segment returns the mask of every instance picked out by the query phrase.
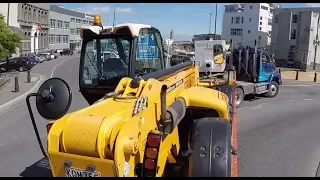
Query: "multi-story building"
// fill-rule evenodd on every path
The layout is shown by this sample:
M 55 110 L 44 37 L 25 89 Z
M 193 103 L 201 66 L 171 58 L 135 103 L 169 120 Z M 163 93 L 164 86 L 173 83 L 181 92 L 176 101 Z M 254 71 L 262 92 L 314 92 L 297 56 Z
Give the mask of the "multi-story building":
M 0 7 L 0 12 L 5 16 L 5 20 L 10 28 L 14 31 L 20 34 L 22 37 L 20 52 L 21 55 L 26 55 L 32 53 L 40 52 L 44 51 L 48 49 L 48 30 L 49 26 L 48 22 L 49 12 L 49 5 L 46 3 L 2 3 Z
M 199 34 L 197 35 L 193 35 L 192 42 L 194 43 L 195 41 L 204 40 L 210 40 L 211 37 L 213 40 L 221 40 L 221 35 L 217 34 Z
M 80 35 L 80 27 L 86 25 L 92 25 L 93 23 L 94 15 L 91 15 L 66 9 L 62 6 L 50 5 L 50 16 L 49 14 L 50 21 L 49 40 L 49 44 L 50 50 L 60 50 L 65 48 L 69 48 L 75 50 L 80 50 L 82 42 Z
M 268 48 L 271 42 L 271 34 L 273 11 L 274 9 L 279 7 L 278 5 L 271 3 L 246 3 L 242 4 L 225 5 L 225 8 L 223 16 L 223 23 L 221 39 L 228 40 L 232 39 L 235 46 L 247 46 L 254 47 L 256 42 L 258 47 L 264 48 Z
M 275 58 L 277 66 L 282 66 L 293 65 L 293 67 L 301 69 L 305 71 L 313 67 L 314 61 L 317 67 L 320 63 L 320 47 L 317 47 L 317 51 L 315 51 L 315 46 L 316 38 L 317 34 L 320 35 L 319 18 L 320 8 L 311 7 L 309 8 L 286 8 L 276 9 L 274 12 L 274 18 L 273 22 L 272 33 L 271 52 L 275 54 Z

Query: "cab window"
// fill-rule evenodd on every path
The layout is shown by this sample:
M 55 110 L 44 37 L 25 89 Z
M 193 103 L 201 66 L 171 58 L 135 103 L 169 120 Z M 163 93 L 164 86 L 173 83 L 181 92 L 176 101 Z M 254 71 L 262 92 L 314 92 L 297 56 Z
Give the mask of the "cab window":
M 137 47 L 136 52 L 135 72 L 135 76 L 143 75 L 144 74 L 153 72 L 158 71 L 164 68 L 163 56 L 162 41 L 161 36 L 157 31 L 150 29 L 141 29 L 138 37 L 136 47 Z
M 213 48 L 214 52 L 214 56 L 215 56 L 219 55 L 223 53 L 223 46 L 219 44 L 215 44 Z

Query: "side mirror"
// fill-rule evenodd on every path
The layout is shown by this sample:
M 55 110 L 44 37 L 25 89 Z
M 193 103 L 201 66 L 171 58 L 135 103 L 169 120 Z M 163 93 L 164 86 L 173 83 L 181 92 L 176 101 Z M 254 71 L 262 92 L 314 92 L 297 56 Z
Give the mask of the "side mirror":
M 36 124 L 30 103 L 30 98 L 34 96 L 36 97 L 35 102 L 36 100 L 36 107 L 40 115 L 44 118 L 49 120 L 55 120 L 60 118 L 66 114 L 70 107 L 72 99 L 72 94 L 70 86 L 63 80 L 59 78 L 50 78 L 43 83 L 40 87 L 37 93 L 32 93 L 27 95 L 26 100 L 27 105 L 30 116 L 35 133 L 41 150 L 44 156 L 48 158 L 43 146 L 41 140 Z
M 66 114 L 69 109 L 71 105 L 72 98 L 72 94 L 70 86 L 63 80 L 59 78 L 51 78 L 47 80 L 40 86 L 40 87 L 37 93 L 36 100 L 36 107 L 39 113 L 43 118 L 48 119 L 55 120 L 60 118 Z

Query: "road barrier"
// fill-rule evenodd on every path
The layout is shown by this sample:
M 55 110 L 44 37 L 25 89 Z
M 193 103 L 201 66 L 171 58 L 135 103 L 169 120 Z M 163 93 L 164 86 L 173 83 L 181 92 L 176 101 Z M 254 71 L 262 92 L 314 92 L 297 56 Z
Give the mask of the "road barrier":
M 31 77 L 30 70 L 28 70 L 27 73 L 27 83 L 30 83 L 31 81 Z
M 15 88 L 14 92 L 19 92 L 19 85 L 18 76 L 15 76 L 14 80 L 15 79 L 14 89 Z

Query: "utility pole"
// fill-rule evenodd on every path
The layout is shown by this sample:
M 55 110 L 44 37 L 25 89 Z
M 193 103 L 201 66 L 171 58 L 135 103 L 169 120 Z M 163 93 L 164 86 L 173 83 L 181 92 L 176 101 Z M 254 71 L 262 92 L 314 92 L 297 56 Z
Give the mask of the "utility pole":
M 115 24 L 115 23 L 116 9 L 118 5 L 117 4 L 114 8 L 114 12 L 113 23 L 113 28 Z
M 214 4 L 216 4 L 215 7 L 215 23 L 214 36 L 214 40 L 216 40 L 216 31 L 217 17 L 217 3 Z
M 10 3 L 8 3 L 7 16 L 7 25 L 9 28 L 9 23 L 10 9 Z
M 317 32 L 315 40 L 313 42 L 315 48 L 314 59 L 313 66 L 313 70 L 317 69 L 316 68 L 316 62 L 317 48 L 320 44 L 318 33 L 319 31 L 320 14 L 318 13 L 317 28 Z
M 210 18 L 209 25 L 209 35 L 211 32 L 211 19 L 212 13 L 209 13 Z

